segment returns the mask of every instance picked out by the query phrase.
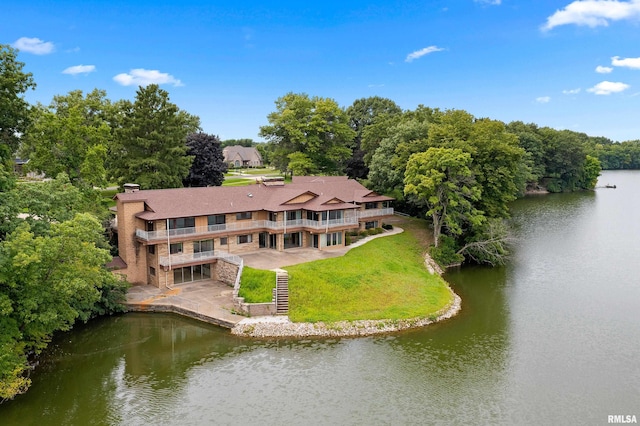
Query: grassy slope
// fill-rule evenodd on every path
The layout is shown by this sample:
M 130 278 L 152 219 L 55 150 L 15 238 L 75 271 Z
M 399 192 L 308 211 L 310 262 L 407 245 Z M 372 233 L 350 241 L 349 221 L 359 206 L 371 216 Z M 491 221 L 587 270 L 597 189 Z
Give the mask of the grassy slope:
M 295 322 L 306 322 L 369 319 L 402 319 L 431 316 L 451 302 L 452 297 L 445 282 L 438 276 L 432 275 L 424 268 L 422 234 L 409 231 L 393 236 L 376 239 L 362 246 L 350 250 L 345 256 L 287 267 L 290 274 L 290 318 Z M 421 228 L 415 223 L 406 223 L 408 228 Z
M 272 289 L 275 288 L 275 283 L 276 273 L 273 271 L 256 269 L 244 266 L 242 275 L 239 296 L 245 298 L 245 302 L 250 303 L 270 302 L 272 299 Z

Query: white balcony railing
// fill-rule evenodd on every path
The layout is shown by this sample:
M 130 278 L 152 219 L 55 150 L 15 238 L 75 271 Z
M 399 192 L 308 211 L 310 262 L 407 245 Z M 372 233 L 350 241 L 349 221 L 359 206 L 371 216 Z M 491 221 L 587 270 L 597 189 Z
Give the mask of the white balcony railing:
M 224 259 L 232 263 L 239 264 L 242 260 L 239 256 L 231 255 L 226 252 L 218 251 L 207 251 L 203 252 L 186 254 L 182 253 L 178 254 L 173 254 L 169 256 L 161 256 L 159 259 L 159 264 L 164 267 L 170 267 L 187 264 L 189 263 L 200 262 L 204 263 L 209 260 Z
M 394 209 L 392 208 L 385 208 L 381 209 L 371 209 L 362 211 L 358 211 L 358 217 L 361 219 L 373 217 L 385 216 L 389 216 L 394 214 Z
M 206 227 L 193 227 L 167 230 L 151 231 L 145 231 L 141 229 L 136 229 L 136 236 L 144 241 L 164 240 L 171 238 L 185 236 L 194 236 L 247 231 L 261 229 L 277 231 L 300 227 L 315 230 L 328 230 L 338 227 L 358 224 L 359 219 L 373 217 L 393 215 L 393 208 L 386 208 L 384 209 L 375 209 L 360 211 L 356 211 L 357 214 L 344 217 L 339 219 L 323 220 L 312 220 L 304 219 L 281 221 L 270 221 L 266 220 L 256 221 L 240 221 L 232 223 L 216 225 L 210 225 Z

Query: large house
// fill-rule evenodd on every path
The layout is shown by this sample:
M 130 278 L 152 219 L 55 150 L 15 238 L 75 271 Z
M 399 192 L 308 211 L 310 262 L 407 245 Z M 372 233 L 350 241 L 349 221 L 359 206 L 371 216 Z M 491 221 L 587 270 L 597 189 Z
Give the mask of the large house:
M 328 250 L 345 246 L 345 232 L 381 227 L 384 219 L 393 215 L 392 198 L 380 195 L 366 188 L 356 181 L 345 177 L 301 177 L 294 177 L 292 183 L 286 184 L 282 178 L 266 178 L 251 186 L 188 188 L 153 190 L 139 190 L 137 185 L 125 185 L 125 192 L 115 195 L 117 211 L 116 224 L 121 271 L 133 283 L 163 286 L 211 278 L 211 271 L 218 258 L 260 250 L 285 250 L 301 247 Z
M 263 160 L 261 155 L 255 147 L 245 147 L 237 145 L 235 146 L 229 146 L 224 148 L 223 151 L 224 162 L 227 163 L 230 168 L 253 167 L 263 167 Z

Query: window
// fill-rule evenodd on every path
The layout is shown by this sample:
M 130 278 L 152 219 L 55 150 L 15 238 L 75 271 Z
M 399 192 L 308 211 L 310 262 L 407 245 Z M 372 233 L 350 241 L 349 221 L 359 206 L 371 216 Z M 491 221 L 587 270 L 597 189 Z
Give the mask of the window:
M 148 248 L 147 249 L 148 253 L 152 255 L 155 254 L 155 245 L 150 245 L 146 247 Z
M 228 239 L 227 237 L 224 237 L 220 238 L 220 245 L 228 245 Z
M 378 222 L 376 221 L 368 221 L 370 222 L 365 222 L 365 229 L 368 229 L 377 228 Z
M 301 211 L 297 210 L 299 211 L 290 211 L 286 212 L 286 220 L 289 221 L 295 221 L 301 219 Z
M 214 243 L 212 239 L 208 240 L 196 241 L 193 242 L 193 253 L 209 252 L 214 250 Z
M 284 245 L 285 249 L 297 247 L 301 247 L 302 245 L 302 236 L 301 232 L 298 232 L 294 233 L 287 233 L 283 235 Z
M 149 272 L 151 276 L 155 276 L 156 274 L 156 269 L 153 267 L 149 267 Z
M 241 235 L 237 236 L 237 244 L 243 244 L 252 242 L 252 235 L 250 234 L 246 235 Z
M 327 215 L 329 219 L 330 220 L 335 220 L 342 219 L 343 217 L 343 211 L 341 210 L 334 210 L 336 211 L 322 212 L 322 219 L 323 221 L 327 220 Z
M 319 214 L 316 212 L 311 211 L 307 211 L 307 220 L 316 221 L 320 220 L 319 219 Z
M 183 252 L 183 243 L 174 243 L 170 244 L 170 254 L 179 254 Z
M 214 225 L 220 225 L 225 224 L 225 215 L 212 215 L 208 216 L 208 224 L 209 226 Z
M 252 213 L 250 212 L 238 212 L 240 213 L 236 213 L 236 220 L 250 220 L 252 217 Z
M 277 217 L 278 213 L 276 212 L 269 212 L 268 215 L 268 220 L 274 222 L 278 221 L 277 220 Z
M 377 208 L 377 203 L 375 202 L 366 202 L 365 205 L 365 209 L 373 209 Z
M 326 234 L 326 246 L 332 246 L 341 245 L 342 243 L 342 232 L 338 232 L 334 233 Z
M 147 232 L 151 232 L 155 230 L 155 225 L 153 221 L 147 221 L 146 224 L 146 230 Z
M 195 227 L 195 218 L 193 217 L 188 217 L 186 218 L 181 218 L 169 219 L 169 229 L 177 229 L 190 228 Z

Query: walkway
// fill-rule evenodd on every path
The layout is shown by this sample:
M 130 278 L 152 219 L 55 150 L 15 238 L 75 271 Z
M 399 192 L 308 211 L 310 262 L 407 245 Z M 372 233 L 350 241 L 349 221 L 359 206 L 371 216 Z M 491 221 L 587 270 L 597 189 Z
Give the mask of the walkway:
M 233 288 L 221 282 L 210 280 L 177 285 L 172 288 L 159 288 L 149 285 L 132 286 L 128 291 L 126 304 L 130 311 L 155 312 L 172 312 L 231 329 L 245 317 L 233 313 L 233 301 L 232 296 Z

